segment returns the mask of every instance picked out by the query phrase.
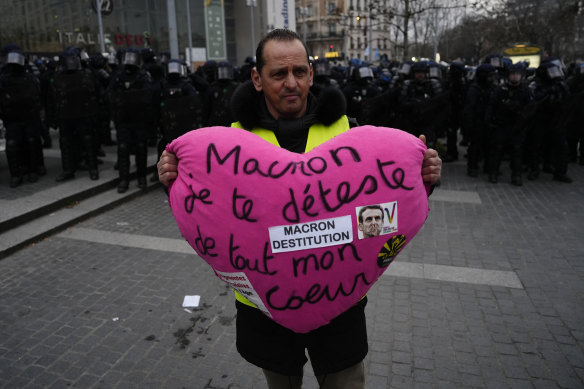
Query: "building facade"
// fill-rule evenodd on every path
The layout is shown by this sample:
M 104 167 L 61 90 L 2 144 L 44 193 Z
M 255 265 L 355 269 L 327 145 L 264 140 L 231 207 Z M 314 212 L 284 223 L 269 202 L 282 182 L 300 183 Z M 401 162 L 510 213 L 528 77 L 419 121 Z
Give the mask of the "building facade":
M 383 0 L 373 2 L 369 0 L 295 0 L 296 10 L 297 32 L 303 37 L 309 50 L 314 57 L 323 57 L 345 59 L 355 58 L 372 62 L 377 61 L 385 55 L 389 56 L 390 52 L 389 35 L 389 24 L 385 22 L 383 14 L 384 4 L 390 2 Z
M 189 46 L 188 23 L 189 15 L 192 47 L 205 49 L 208 58 L 213 56 L 208 47 L 211 38 L 225 46 L 220 55 L 233 64 L 241 64 L 246 57 L 254 55 L 255 45 L 269 30 L 280 27 L 295 28 L 295 20 L 292 0 L 274 0 L 269 2 L 244 0 L 102 0 L 102 21 L 105 52 L 114 52 L 123 47 L 152 48 L 156 53 L 170 51 L 168 4 L 174 3 L 176 19 L 176 39 L 178 43 L 180 57 L 184 58 L 186 50 Z M 27 53 L 42 55 L 54 55 L 71 46 L 77 46 L 92 54 L 101 50 L 96 0 L 1 0 L 0 5 L 0 47 L 9 44 L 18 44 Z M 209 9 L 214 6 L 219 9 L 219 14 L 210 14 Z

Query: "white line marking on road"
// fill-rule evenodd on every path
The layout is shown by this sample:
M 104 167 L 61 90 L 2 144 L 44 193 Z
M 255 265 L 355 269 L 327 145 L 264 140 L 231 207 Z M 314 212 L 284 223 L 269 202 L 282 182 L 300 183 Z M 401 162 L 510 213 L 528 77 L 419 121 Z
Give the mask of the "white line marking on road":
M 382 276 L 389 276 L 411 278 L 417 278 L 450 282 L 455 282 L 523 289 L 522 283 L 513 271 L 503 271 L 440 265 L 403 262 L 395 261 Z M 56 235 L 62 238 L 128 247 L 147 249 L 186 254 L 195 254 L 193 250 L 185 240 L 132 234 L 85 228 L 70 228 Z

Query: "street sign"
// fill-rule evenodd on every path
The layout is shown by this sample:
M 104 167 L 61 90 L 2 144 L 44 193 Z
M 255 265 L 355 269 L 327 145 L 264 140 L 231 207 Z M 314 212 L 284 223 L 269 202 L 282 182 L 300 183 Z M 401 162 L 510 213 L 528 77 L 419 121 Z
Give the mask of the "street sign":
M 225 31 L 224 8 L 223 0 L 205 0 L 205 20 L 206 32 L 207 54 L 207 60 L 226 60 L 227 56 L 226 50 Z
M 114 6 L 113 4 L 113 0 L 92 0 L 92 7 L 95 12 L 97 12 L 98 6 L 98 2 L 101 2 L 101 15 L 105 16 L 110 15 L 113 11 Z

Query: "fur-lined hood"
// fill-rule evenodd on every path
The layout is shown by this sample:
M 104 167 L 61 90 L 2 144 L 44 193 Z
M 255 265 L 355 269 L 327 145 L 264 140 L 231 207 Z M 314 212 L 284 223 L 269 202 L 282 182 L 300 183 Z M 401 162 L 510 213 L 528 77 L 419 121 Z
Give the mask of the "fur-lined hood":
M 284 119 L 276 120 L 268 113 L 263 94 L 264 93 L 256 91 L 252 81 L 250 80 L 240 85 L 234 92 L 230 104 L 233 117 L 241 123 L 245 129 L 250 130 L 254 127 L 259 127 L 269 129 L 276 132 L 283 127 L 289 127 L 294 122 L 294 126 L 299 126 L 307 128 L 316 123 L 321 123 L 325 125 L 330 125 L 339 119 L 346 111 L 346 102 L 344 96 L 340 90 L 334 87 L 324 88 L 320 91 L 318 99 L 311 93 L 309 93 L 307 112 L 303 118 L 291 120 Z

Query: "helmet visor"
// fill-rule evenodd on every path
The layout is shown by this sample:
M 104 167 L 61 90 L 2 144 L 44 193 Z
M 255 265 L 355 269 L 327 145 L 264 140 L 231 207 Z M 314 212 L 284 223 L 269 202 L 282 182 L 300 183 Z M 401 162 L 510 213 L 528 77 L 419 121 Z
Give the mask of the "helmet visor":
M 441 77 L 441 72 L 439 68 L 437 67 L 430 67 L 429 72 L 429 76 L 432 78 L 440 79 Z
M 122 63 L 123 65 L 127 65 L 139 67 L 140 65 L 140 56 L 138 53 L 132 52 L 125 52 L 123 58 Z
M 373 73 L 371 69 L 367 67 L 362 67 L 358 69 L 359 79 L 362 79 L 373 78 Z
M 563 74 L 560 68 L 556 66 L 552 66 L 554 67 L 549 67 L 547 70 L 548 75 L 550 79 L 562 78 L 563 76 Z
M 218 79 L 233 79 L 233 68 L 226 66 L 219 66 L 217 70 L 217 75 Z
M 22 53 L 14 52 L 9 52 L 6 58 L 6 63 L 9 64 L 16 64 L 22 66 L 24 66 L 25 62 L 25 58 L 23 54 Z
M 186 76 L 187 75 L 186 66 L 178 62 L 171 62 L 169 63 L 168 64 L 168 74 L 178 74 L 182 76 Z

